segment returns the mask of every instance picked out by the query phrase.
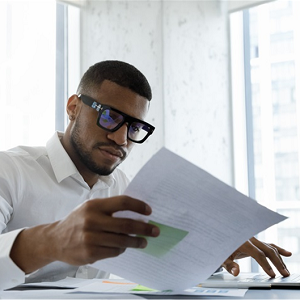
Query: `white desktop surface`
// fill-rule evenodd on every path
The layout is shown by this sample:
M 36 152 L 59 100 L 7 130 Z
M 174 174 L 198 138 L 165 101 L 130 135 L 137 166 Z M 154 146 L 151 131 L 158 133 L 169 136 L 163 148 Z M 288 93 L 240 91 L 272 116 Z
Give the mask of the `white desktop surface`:
M 218 297 L 184 296 L 162 296 L 138 295 L 138 296 L 130 294 L 94 294 L 90 293 L 74 294 L 65 294 L 65 290 L 37 290 L 15 291 L 0 291 L 0 299 L 219 299 L 217 300 L 225 299 L 223 300 L 230 299 L 300 299 L 300 289 L 249 289 L 244 297 Z
M 135 295 L 127 294 L 102 294 L 90 293 L 66 294 L 64 290 L 56 290 L 50 289 L 52 290 L 37 290 L 15 291 L 8 291 L 0 292 L 0 299 L 144 299 Z

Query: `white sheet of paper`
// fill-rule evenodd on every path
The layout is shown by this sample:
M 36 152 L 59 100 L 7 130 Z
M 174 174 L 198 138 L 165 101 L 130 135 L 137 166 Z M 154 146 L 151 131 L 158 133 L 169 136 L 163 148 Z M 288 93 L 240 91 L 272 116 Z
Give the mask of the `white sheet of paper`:
M 41 287 L 46 288 L 46 287 L 55 288 L 77 288 L 86 285 L 90 283 L 90 281 L 86 279 L 80 278 L 66 277 L 66 278 L 56 281 L 46 282 L 26 283 L 19 285 L 19 287 L 33 287 L 31 288 L 37 287 L 37 288 Z
M 182 291 L 203 281 L 211 275 L 238 247 L 255 234 L 287 218 L 269 210 L 211 175 L 203 170 L 163 147 L 146 164 L 134 178 L 124 193 L 130 196 L 145 201 L 152 207 L 152 213 L 148 218 L 131 212 L 118 213 L 118 215 L 153 221 L 188 232 L 186 236 L 176 244 L 158 255 L 155 251 L 149 254 L 146 250 L 128 249 L 120 256 L 99 261 L 94 264 L 96 267 L 153 289 L 162 290 L 170 289 L 174 291 Z M 150 237 L 148 246 L 153 243 Z M 159 246 L 154 244 L 154 248 Z
M 170 292 L 150 291 L 134 290 L 138 285 L 129 281 L 121 279 L 106 279 L 102 280 L 90 280 L 90 284 L 85 285 L 81 287 L 69 292 L 70 293 L 123 293 L 137 294 L 156 295 L 173 295 L 174 293 Z M 191 296 L 201 295 L 206 296 L 210 296 L 243 297 L 247 291 L 247 289 L 231 289 L 207 288 L 195 287 L 179 293 L 182 295 Z

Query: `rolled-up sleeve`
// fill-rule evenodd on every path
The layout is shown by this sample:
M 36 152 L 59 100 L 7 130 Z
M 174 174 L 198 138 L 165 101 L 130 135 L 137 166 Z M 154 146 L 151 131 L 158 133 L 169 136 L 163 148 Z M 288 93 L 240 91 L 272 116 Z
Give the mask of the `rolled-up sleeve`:
M 14 165 L 11 161 L 8 156 L 1 154 L 0 157 L 1 164 L 0 181 L 0 290 L 10 288 L 22 283 L 25 281 L 25 275 L 23 271 L 14 263 L 10 257 L 10 253 L 14 242 L 19 233 L 23 230 L 23 228 L 7 232 L 7 225 L 10 221 L 13 214 L 13 198 L 16 197 L 18 187 L 17 189 L 16 181 L 18 180 L 16 175 L 17 171 Z
M 0 195 L 0 234 L 0 252 L 0 290 L 8 289 L 24 282 L 25 280 L 25 275 L 23 271 L 14 263 L 10 257 L 10 252 L 13 244 L 15 240 L 18 235 L 23 229 L 14 230 L 8 233 L 2 233 L 10 219 L 13 210 L 9 203 L 2 197 Z
M 15 240 L 18 235 L 24 228 L 16 230 L 7 233 L 1 234 L 0 237 L 0 290 L 8 289 L 25 282 L 25 273 L 11 260 L 10 256 L 10 252 L 13 244 Z

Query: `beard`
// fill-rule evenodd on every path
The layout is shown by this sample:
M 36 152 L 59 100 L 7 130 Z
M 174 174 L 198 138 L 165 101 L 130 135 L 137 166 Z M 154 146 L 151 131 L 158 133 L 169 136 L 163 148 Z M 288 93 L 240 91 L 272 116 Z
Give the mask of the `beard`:
M 92 172 L 99 175 L 104 176 L 110 175 L 121 162 L 118 164 L 111 166 L 99 165 L 92 157 L 92 153 L 93 149 L 98 151 L 99 146 L 110 146 L 116 148 L 116 146 L 111 144 L 112 143 L 106 143 L 102 142 L 96 143 L 90 151 L 86 150 L 83 142 L 80 137 L 84 135 L 80 133 L 80 122 L 79 117 L 74 125 L 73 131 L 71 132 L 70 139 L 72 145 L 75 151 L 83 164 Z M 123 155 L 123 157 L 122 161 L 125 159 L 126 155 L 125 151 L 122 149 L 118 147 L 118 150 L 122 151 Z

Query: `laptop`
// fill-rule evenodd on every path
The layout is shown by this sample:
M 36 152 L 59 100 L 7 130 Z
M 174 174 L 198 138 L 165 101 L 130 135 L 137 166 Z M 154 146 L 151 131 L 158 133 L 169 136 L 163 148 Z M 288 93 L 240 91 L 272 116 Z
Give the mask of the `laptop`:
M 236 277 L 226 272 L 222 272 L 220 273 L 216 273 L 211 276 L 199 286 L 203 287 L 214 288 L 292 288 L 300 288 L 300 274 L 292 274 L 288 277 L 277 276 L 274 278 L 270 278 L 267 274 L 255 273 L 241 273 Z

